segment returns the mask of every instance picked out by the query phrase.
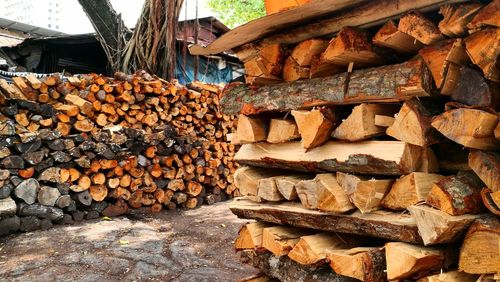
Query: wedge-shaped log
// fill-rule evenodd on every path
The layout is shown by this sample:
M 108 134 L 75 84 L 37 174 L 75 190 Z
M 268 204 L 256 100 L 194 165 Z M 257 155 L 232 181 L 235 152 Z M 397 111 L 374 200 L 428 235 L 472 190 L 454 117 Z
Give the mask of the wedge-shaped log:
M 247 77 L 256 77 L 266 79 L 279 79 L 282 73 L 284 60 L 287 56 L 286 48 L 280 44 L 255 44 L 251 43 L 239 48 L 236 54 L 240 60 L 244 63 Z
M 279 111 L 283 112 L 316 106 L 360 103 L 361 102 L 397 102 L 416 96 L 429 96 L 432 81 L 428 70 L 421 59 L 415 59 L 404 63 L 354 71 L 352 73 L 348 85 L 346 85 L 346 74 L 333 75 L 329 77 L 298 81 L 290 83 L 273 85 L 256 88 L 251 88 L 242 84 L 230 84 L 223 90 L 223 96 L 220 103 L 225 114 L 243 114 L 247 115 L 273 111 Z
M 388 281 L 410 278 L 416 279 L 440 269 L 444 267 L 445 261 L 447 255 L 442 249 L 425 247 L 415 245 L 401 242 L 390 242 L 385 245 L 385 249 L 387 268 L 387 277 Z
M 263 229 L 262 242 L 263 247 L 277 256 L 284 256 L 288 254 L 299 241 L 302 236 L 310 235 L 311 231 L 293 227 L 285 226 L 276 226 L 272 227 L 268 227 Z
M 277 175 L 277 173 L 269 170 L 261 169 L 253 167 L 241 167 L 236 170 L 234 177 L 234 183 L 239 190 L 241 195 L 259 198 L 258 196 L 259 188 L 259 183 L 261 179 L 272 177 Z
M 303 149 L 311 149 L 319 146 L 325 143 L 329 138 L 334 126 L 334 115 L 331 109 L 327 108 L 322 108 L 309 111 L 292 111 L 292 115 L 294 118 L 298 128 L 298 130 L 302 139 L 301 142 Z
M 378 65 L 382 64 L 384 61 L 382 57 L 373 50 L 374 49 L 368 39 L 368 34 L 363 30 L 351 27 L 344 27 L 339 32 L 336 37 L 331 40 L 328 46 L 322 55 L 322 60 L 338 65 L 349 66 L 350 63 L 354 63 L 354 67 L 364 67 Z
M 300 171 L 321 172 L 326 171 L 378 175 L 402 175 L 418 171 L 433 172 L 422 168 L 424 162 L 429 162 L 430 155 L 425 153 L 428 149 L 397 141 L 367 141 L 352 143 L 335 142 L 331 141 L 322 146 L 306 151 L 302 147 L 299 142 L 292 142 L 280 144 L 256 143 L 244 144 L 235 156 L 235 162 L 263 167 L 288 169 Z
M 250 117 L 243 115 L 238 116 L 237 134 L 236 132 L 239 142 L 244 143 L 251 143 L 255 142 L 264 141 L 267 139 L 268 130 L 268 126 L 267 121 L 257 117 Z
M 350 201 L 348 196 L 339 184 L 335 175 L 336 174 L 318 174 L 315 179 L 318 186 L 317 194 L 318 210 L 324 211 L 342 213 L 346 212 L 350 210 L 355 209 L 355 207 Z
M 311 40 L 306 40 L 298 44 L 292 51 L 291 56 L 294 60 L 299 66 L 311 66 L 314 58 L 324 52 L 327 47 L 329 43 L 327 40 L 319 39 L 309 39 Z
M 458 241 L 474 220 L 480 216 L 478 215 L 471 215 L 469 214 L 457 216 L 453 216 L 434 208 L 424 205 L 414 205 L 407 208 L 415 219 L 419 230 L 419 233 L 422 237 L 424 245 L 431 245 L 449 243 Z
M 290 55 L 285 61 L 283 69 L 283 79 L 288 82 L 296 81 L 300 79 L 305 79 L 310 77 L 310 68 L 305 66 L 300 66 Z
M 482 182 L 473 172 L 460 172 L 456 175 L 452 175 L 442 179 L 433 185 L 427 197 L 426 203 L 451 215 L 460 215 L 468 213 L 475 214 L 485 211 L 482 202 L 480 193 L 482 186 Z
M 488 79 L 496 82 L 500 82 L 500 69 L 498 66 L 498 54 L 500 47 L 500 28 L 486 28 L 469 35 L 465 40 L 467 52 L 473 63 L 482 69 L 484 76 Z
M 500 270 L 500 250 L 499 246 L 500 238 L 500 219 L 492 217 L 477 219 L 469 229 L 466 235 L 460 251 L 459 270 L 471 274 L 477 274 L 498 273 Z
M 334 64 L 325 60 L 324 60 L 322 55 L 319 55 L 314 58 L 310 67 L 310 78 L 316 78 L 330 76 L 337 74 L 342 73 L 348 70 L 348 67 Z
M 441 6 L 439 11 L 443 16 L 443 20 L 440 21 L 438 25 L 440 32 L 449 37 L 462 37 L 466 35 L 468 30 L 467 26 L 478 12 L 484 6 L 478 3 L 464 3 L 460 4 L 449 4 Z
M 465 273 L 457 271 L 450 271 L 446 272 L 442 272 L 439 274 L 432 275 L 425 277 L 421 278 L 416 282 L 475 282 L 478 280 L 479 276 Z
M 287 200 L 294 200 L 298 198 L 297 192 L 296 190 L 296 186 L 300 181 L 307 180 L 312 178 L 312 176 L 304 174 L 290 174 L 292 175 L 287 175 L 279 176 L 275 177 L 275 182 L 279 191 L 283 197 Z
M 438 174 L 415 172 L 400 178 L 394 183 L 389 192 L 384 198 L 381 203 L 383 207 L 394 210 L 402 210 L 406 209 L 410 206 L 426 200 L 433 184 L 434 184 L 446 177 Z
M 401 17 L 398 26 L 398 30 L 411 36 L 420 42 L 426 45 L 430 45 L 439 41 L 443 39 L 443 37 L 437 26 L 433 22 L 426 18 L 421 14 L 417 12 L 410 12 L 405 15 Z
M 387 281 L 387 277 L 385 273 L 386 267 L 385 258 L 385 254 L 382 249 L 373 247 L 360 247 L 356 248 L 343 250 L 335 250 L 328 253 L 327 257 L 330 262 L 330 265 L 334 272 L 341 275 L 354 278 L 362 281 L 379 282 Z
M 368 177 L 351 175 L 339 172 L 337 172 L 337 181 L 349 197 L 352 203 L 363 213 L 367 213 L 379 209 L 381 206 L 381 202 L 384 197 L 389 191 L 395 181 L 392 179 L 376 179 Z
M 483 27 L 488 26 L 500 27 L 500 2 L 496 0 L 492 1 L 478 12 L 472 20 L 467 26 L 468 29 L 476 30 Z
M 269 178 L 264 178 L 259 180 L 258 187 L 258 191 L 257 196 L 262 199 L 268 201 L 279 201 L 284 200 L 284 198 L 279 191 L 275 180 L 277 179 L 274 177 L 267 177 Z
M 390 20 L 380 28 L 378 32 L 373 36 L 372 40 L 373 44 L 378 46 L 387 47 L 395 50 L 401 53 L 415 53 L 424 46 L 423 44 L 410 35 L 399 30 L 397 25 L 394 21 Z
M 353 108 L 352 112 L 347 119 L 346 119 L 332 132 L 332 137 L 341 140 L 354 142 L 368 139 L 376 136 L 383 135 L 385 132 L 386 128 L 376 125 L 375 120 L 376 116 L 388 116 L 392 117 L 398 110 L 396 105 L 370 104 L 363 103 Z
M 495 140 L 494 132 L 499 120 L 498 115 L 493 114 L 482 110 L 474 109 L 459 108 L 450 110 L 438 116 L 434 117 L 431 124 L 436 129 L 449 139 L 466 147 L 471 148 L 489 150 L 500 149 L 500 143 L 496 138 Z
M 271 225 L 266 223 L 260 222 L 253 222 L 255 223 L 250 223 L 242 226 L 235 241 L 235 250 L 246 249 L 257 249 L 262 248 L 262 236 L 264 228 L 271 227 Z
M 500 153 L 482 151 L 478 150 L 472 150 L 469 154 L 469 166 L 479 177 L 486 185 L 490 189 L 495 192 L 500 191 Z
M 240 218 L 253 219 L 278 224 L 286 224 L 297 227 L 308 228 L 330 232 L 335 232 L 382 238 L 394 241 L 400 241 L 421 244 L 422 242 L 414 218 L 407 214 L 394 213 L 380 210 L 365 215 L 358 211 L 348 214 L 342 214 L 327 212 L 316 211 L 303 208 L 300 203 L 289 202 L 273 203 L 257 203 L 240 198 L 236 198 L 230 205 L 231 211 Z
M 440 112 L 432 102 L 425 103 L 421 102 L 417 99 L 412 99 L 404 103 L 402 108 L 396 116 L 395 121 L 391 126 L 387 128 L 387 135 L 391 136 L 399 140 L 418 146 L 428 146 L 437 143 L 441 140 L 441 136 L 437 130 L 431 126 L 432 117 Z
M 296 191 L 302 205 L 304 207 L 308 209 L 318 209 L 318 187 L 317 183 L 314 179 L 312 180 L 305 180 L 298 182 L 295 186 Z
M 299 264 L 306 265 L 318 264 L 325 261 L 329 252 L 334 250 L 350 248 L 356 245 L 357 242 L 347 236 L 342 236 L 337 234 L 325 233 L 321 233 L 313 235 L 302 236 L 299 241 L 288 254 L 288 257 Z

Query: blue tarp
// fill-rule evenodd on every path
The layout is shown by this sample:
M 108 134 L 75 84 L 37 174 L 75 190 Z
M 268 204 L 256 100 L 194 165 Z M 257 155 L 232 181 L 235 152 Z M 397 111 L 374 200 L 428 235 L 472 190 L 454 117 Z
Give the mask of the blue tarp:
M 228 83 L 233 79 L 232 74 L 232 69 L 227 63 L 225 69 L 219 69 L 217 64 L 217 60 L 199 56 L 199 60 L 198 75 L 198 80 L 208 83 Z M 194 73 L 195 57 L 188 54 L 184 59 L 182 52 L 178 51 L 177 57 L 176 68 L 176 77 L 181 84 L 188 84 L 194 80 Z

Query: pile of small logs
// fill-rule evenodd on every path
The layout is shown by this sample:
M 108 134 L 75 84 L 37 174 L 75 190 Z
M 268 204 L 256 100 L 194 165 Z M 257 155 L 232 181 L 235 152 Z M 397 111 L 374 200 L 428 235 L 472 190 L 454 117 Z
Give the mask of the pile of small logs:
M 248 84 L 230 84 L 225 89 L 221 103 L 224 114 L 240 114 L 233 143 L 242 145 L 234 158 L 241 166 L 234 175 L 234 182 L 244 197 L 234 200 L 230 207 L 238 217 L 258 220 L 243 227 L 235 243 L 244 261 L 257 267 L 268 276 L 284 281 L 406 281 L 476 281 L 480 276 L 485 281 L 498 279 L 500 272 L 500 99 L 500 0 L 483 4 L 477 2 L 446 5 L 428 15 L 412 11 L 369 31 L 351 27 L 343 27 L 333 39 L 312 38 L 292 46 L 274 40 L 291 34 L 276 35 L 241 47 L 237 53 L 245 63 Z M 380 12 L 387 1 L 372 1 L 373 13 Z M 302 27 L 301 31 L 315 33 L 312 28 Z
M 0 115 L 0 179 L 0 234 L 50 227 L 54 223 L 64 223 L 102 216 L 116 216 L 127 213 L 131 209 L 144 207 L 152 212 L 158 212 L 165 208 L 195 208 L 205 203 L 210 204 L 238 195 L 232 176 L 238 166 L 232 161 L 237 147 L 227 142 L 225 135 L 232 132 L 236 121 L 234 117 L 221 114 L 219 107 L 220 89 L 216 86 L 193 82 L 188 88 L 174 82 L 170 83 L 140 71 L 133 75 L 118 73 L 112 78 L 94 74 L 64 78 L 54 75 L 38 80 L 35 76 L 14 77 L 12 83 L 0 79 L 1 98 Z

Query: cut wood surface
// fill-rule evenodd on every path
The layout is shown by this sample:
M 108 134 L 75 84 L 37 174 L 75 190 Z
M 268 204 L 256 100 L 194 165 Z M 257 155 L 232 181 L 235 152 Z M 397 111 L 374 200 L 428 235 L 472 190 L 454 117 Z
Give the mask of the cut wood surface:
M 401 242 L 390 242 L 385 245 L 385 249 L 387 268 L 387 277 L 389 281 L 394 280 L 409 278 L 417 279 L 423 276 L 443 268 L 445 261 L 447 258 L 445 252 L 437 248 L 432 248 L 419 246 Z
M 416 282 L 475 282 L 478 280 L 479 276 L 465 273 L 457 271 L 450 271 L 446 272 L 442 272 L 439 274 L 432 275 L 425 277 L 421 278 Z
M 274 177 L 269 177 L 271 178 L 266 178 L 260 179 L 259 183 L 258 184 L 258 191 L 257 196 L 262 199 L 268 201 L 279 201 L 284 200 L 284 198 L 279 191 Z
M 309 235 L 311 231 L 288 226 L 275 226 L 271 227 L 263 228 L 262 239 L 262 247 L 273 253 L 274 255 L 279 256 L 283 256 L 288 254 L 294 247 L 299 241 L 302 236 Z
M 420 13 L 416 12 L 409 12 L 400 18 L 398 26 L 398 30 L 399 30 L 411 36 L 423 44 L 428 45 L 432 44 L 443 39 L 443 37 L 437 26 L 433 22 L 426 18 Z
M 240 191 L 241 195 L 246 196 L 258 196 L 260 180 L 263 179 L 272 177 L 278 175 L 278 173 L 273 171 L 252 167 L 241 167 L 236 170 L 234 177 L 234 182 L 236 186 Z
M 311 66 L 314 58 L 324 52 L 327 47 L 329 42 L 327 40 L 319 39 L 309 39 L 311 40 L 306 40 L 298 44 L 292 51 L 291 56 L 294 60 L 299 66 Z
M 318 174 L 314 179 L 317 185 L 317 204 L 318 209 L 322 211 L 342 213 L 355 209 L 355 206 L 351 203 L 347 194 L 338 183 L 337 178 L 335 174 L 331 173 L 332 174 Z
M 488 188 L 495 192 L 500 191 L 500 153 L 491 152 L 476 150 L 471 150 L 469 154 L 469 165 L 472 169 L 486 185 Z
M 459 270 L 471 274 L 479 274 L 496 273 L 500 272 L 500 250 L 499 246 L 500 238 L 500 222 L 498 218 L 491 217 L 487 217 L 475 221 L 469 229 L 466 235 L 460 251 Z
M 345 74 L 334 75 L 329 77 L 298 81 L 290 83 L 265 86 L 257 88 L 251 88 L 242 84 L 230 84 L 225 88 L 221 102 L 223 112 L 229 114 L 240 114 L 251 115 L 266 112 L 278 111 L 283 112 L 317 106 L 369 102 L 395 102 L 418 96 L 429 96 L 431 83 L 429 71 L 421 59 L 416 59 L 400 64 L 353 71 L 347 84 Z
M 483 203 L 490 212 L 496 215 L 500 215 L 500 191 L 494 192 L 491 189 L 487 188 L 483 188 L 481 192 L 481 195 Z
M 347 236 L 341 236 L 337 234 L 325 233 L 319 233 L 314 235 L 302 236 L 299 241 L 288 254 L 289 258 L 298 263 L 304 265 L 310 265 L 325 262 L 327 255 L 330 251 L 349 248 L 355 245 L 357 242 Z
M 298 198 L 298 197 L 296 189 L 296 185 L 301 181 L 310 179 L 314 176 L 303 174 L 293 174 L 289 175 L 286 175 L 278 176 L 274 178 L 278 189 L 283 197 L 287 200 L 294 200 Z
M 402 210 L 406 209 L 410 206 L 425 201 L 433 185 L 445 177 L 441 175 L 427 173 L 415 172 L 400 178 L 394 183 L 389 192 L 384 198 L 381 203 L 382 206 L 393 210 Z
M 319 172 L 326 171 L 379 175 L 401 175 L 419 171 L 423 162 L 428 161 L 423 148 L 397 141 L 367 141 L 352 143 L 335 142 L 329 141 L 322 146 L 306 151 L 302 147 L 299 142 L 292 142 L 280 144 L 256 143 L 243 145 L 235 156 L 235 160 L 241 164 L 245 164 L 273 168 L 291 169 L 301 171 Z
M 293 226 L 325 231 L 332 232 L 346 233 L 387 239 L 390 240 L 421 244 L 422 240 L 418 232 L 415 220 L 412 216 L 384 211 L 376 211 L 366 214 L 356 211 L 349 214 L 339 214 L 310 210 L 303 208 L 300 203 L 287 202 L 279 203 L 256 203 L 240 198 L 236 198 L 230 205 L 230 210 L 240 218 L 253 219 L 278 224 L 287 224 Z
M 296 81 L 302 79 L 306 79 L 310 77 L 310 68 L 308 67 L 300 66 L 290 55 L 285 61 L 283 69 L 283 79 L 288 82 Z
M 433 118 L 431 125 L 449 139 L 466 147 L 478 149 L 491 150 L 500 149 L 500 143 L 496 138 L 495 140 L 494 132 L 499 120 L 498 115 L 492 114 L 488 112 L 476 109 L 457 108 L 459 109 L 453 109 Z
M 255 223 L 250 223 L 242 226 L 235 241 L 235 250 L 246 249 L 255 249 L 262 248 L 262 237 L 263 229 L 271 226 L 272 225 L 261 222 L 253 222 Z
M 415 219 L 418 227 L 419 233 L 422 237 L 424 245 L 431 245 L 455 242 L 460 239 L 463 234 L 479 215 L 469 215 L 469 214 L 457 216 L 453 216 L 434 208 L 424 205 L 414 205 L 407 208 Z
M 332 132 L 332 137 L 341 140 L 354 142 L 368 139 L 376 136 L 383 135 L 385 132 L 386 128 L 376 124 L 376 116 L 385 116 L 392 117 L 398 110 L 398 105 L 368 104 L 364 103 L 354 107 L 352 112 L 347 119 L 346 119 Z
M 240 115 L 238 119 L 237 134 L 239 142 L 243 143 L 247 143 L 263 141 L 267 140 L 268 130 L 268 126 L 267 121 L 259 118 L 253 117 L 248 117 L 244 115 Z
M 395 50 L 401 53 L 415 53 L 424 46 L 423 44 L 410 35 L 399 30 L 397 24 L 392 20 L 390 20 L 379 29 L 377 33 L 373 36 L 372 40 L 374 45 L 390 48 Z
M 500 46 L 500 28 L 486 28 L 469 35 L 465 40 L 466 49 L 469 56 L 474 64 L 481 68 L 486 78 L 496 82 L 500 82 L 500 68 L 498 65 L 498 54 Z
M 362 281 L 379 282 L 387 281 L 387 277 L 385 273 L 386 268 L 385 255 L 384 251 L 382 249 L 373 247 L 370 248 L 366 247 L 359 247 L 351 249 L 330 251 L 327 256 L 327 257 L 334 272 L 344 276 L 351 277 Z
M 301 144 L 304 149 L 311 149 L 319 146 L 325 143 L 329 138 L 334 126 L 334 114 L 331 109 L 327 108 L 321 108 L 308 111 L 292 111 L 291 113 L 294 118 L 298 128 L 299 133 L 301 137 Z
M 474 30 L 478 29 L 482 27 L 489 26 L 500 27 L 500 2 L 497 0 L 493 0 L 476 14 L 472 20 L 467 26 L 467 28 Z
M 478 3 L 463 3 L 459 4 L 450 4 L 444 5 L 440 7 L 440 12 L 443 16 L 443 20 L 440 21 L 438 26 L 440 31 L 445 35 L 449 37 L 461 37 L 467 34 L 467 26 L 478 12 L 478 11 L 484 6 Z
M 295 186 L 298 197 L 299 198 L 302 205 L 304 207 L 308 209 L 318 209 L 318 187 L 317 183 L 314 179 L 312 180 L 305 180 L 298 182 Z

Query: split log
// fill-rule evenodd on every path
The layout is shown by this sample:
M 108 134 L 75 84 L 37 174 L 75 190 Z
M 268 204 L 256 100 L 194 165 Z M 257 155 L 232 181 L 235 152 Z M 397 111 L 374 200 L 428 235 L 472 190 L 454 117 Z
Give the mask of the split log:
M 355 67 L 361 68 L 363 67 L 379 65 L 384 62 L 383 58 L 373 50 L 373 47 L 368 39 L 368 34 L 363 30 L 351 27 L 343 27 L 338 33 L 336 37 L 331 40 L 328 46 L 322 55 L 321 60 L 338 65 L 349 66 L 352 62 Z
M 386 268 L 385 255 L 384 251 L 379 248 L 358 247 L 360 248 L 356 248 L 345 250 L 338 250 L 330 251 L 327 255 L 331 267 L 335 273 L 345 276 L 368 282 L 378 282 L 387 281 L 387 276 L 385 273 Z
M 373 36 L 372 41 L 374 45 L 390 48 L 404 54 L 408 53 L 411 54 L 416 52 L 423 47 L 423 44 L 410 35 L 399 30 L 398 26 L 394 21 L 390 20 L 379 29 L 377 33 Z
M 374 122 L 375 125 L 381 127 L 385 127 L 385 128 L 389 127 L 393 125 L 395 121 L 395 119 L 394 117 L 379 115 L 375 115 Z
M 496 82 L 500 82 L 500 69 L 498 65 L 498 54 L 500 47 L 500 28 L 486 28 L 470 35 L 465 39 L 465 43 L 468 54 L 473 63 L 482 69 L 484 76 L 488 79 Z
M 402 210 L 406 209 L 410 206 L 425 201 L 433 185 L 445 177 L 441 175 L 417 172 L 404 176 L 403 176 L 396 181 L 388 193 L 384 198 L 381 203 L 383 207 L 394 210 Z
M 301 181 L 311 179 L 311 176 L 307 175 L 297 174 L 291 174 L 293 175 L 279 176 L 275 177 L 275 182 L 279 191 L 283 197 L 287 200 L 291 201 L 297 199 L 298 197 L 296 189 L 296 185 Z
M 306 40 L 298 44 L 292 51 L 291 56 L 294 60 L 299 66 L 311 66 L 314 58 L 324 52 L 328 45 L 329 44 L 327 40 L 319 39 L 309 39 L 311 40 Z
M 500 149 L 500 143 L 494 136 L 494 132 L 499 120 L 498 116 L 485 111 L 474 109 L 458 108 L 460 109 L 453 109 L 433 118 L 431 125 L 449 139 L 458 143 L 466 147 L 478 149 L 491 150 Z
M 481 29 L 479 28 L 490 26 L 496 27 L 500 27 L 500 2 L 496 0 L 493 0 L 479 11 L 472 20 L 467 26 L 468 29 L 474 30 Z
M 257 196 L 262 199 L 268 201 L 279 201 L 284 200 L 284 198 L 279 191 L 274 177 L 269 177 L 271 178 L 264 178 L 259 180 L 258 187 L 258 191 Z
M 461 271 L 472 274 L 477 274 L 498 273 L 500 270 L 500 250 L 498 246 L 500 239 L 500 222 L 498 218 L 489 217 L 476 220 L 469 229 L 466 235 L 462 246 L 460 250 L 459 271 Z
M 342 213 L 346 212 L 355 208 L 355 206 L 350 202 L 349 197 L 339 184 L 335 175 L 336 174 L 318 174 L 314 179 L 317 185 L 317 205 L 318 209 L 322 211 Z
M 415 219 L 418 227 L 419 233 L 421 235 L 424 245 L 431 245 L 449 243 L 455 242 L 459 240 L 475 219 L 479 217 L 478 215 L 468 215 L 470 214 L 456 216 L 452 216 L 444 212 L 425 205 L 414 205 L 407 208 Z
M 393 125 L 386 129 L 387 135 L 391 136 L 401 141 L 422 147 L 431 145 L 437 143 L 441 140 L 439 132 L 431 126 L 431 118 L 439 112 L 434 102 L 425 103 L 421 102 L 417 99 L 412 99 L 405 102 L 396 117 Z
M 284 112 L 309 107 L 326 105 L 345 104 L 368 102 L 397 102 L 416 96 L 430 96 L 431 79 L 427 68 L 421 59 L 415 59 L 402 64 L 353 71 L 349 81 L 349 85 L 346 85 L 346 76 L 342 74 L 331 76 L 327 78 L 319 78 L 294 82 L 285 84 L 280 84 L 256 88 L 250 88 L 242 84 L 230 84 L 224 90 L 220 103 L 225 114 L 240 114 L 250 115 L 264 112 L 277 111 Z
M 263 229 L 262 238 L 262 247 L 268 250 L 277 256 L 284 256 L 288 254 L 299 241 L 302 236 L 308 235 L 309 232 L 305 230 L 297 228 L 285 226 L 276 226 L 272 227 L 268 227 Z
M 467 26 L 478 12 L 480 11 L 483 5 L 476 3 L 463 3 L 459 4 L 449 4 L 441 6 L 439 11 L 443 16 L 443 20 L 440 21 L 438 26 L 440 31 L 445 35 L 449 37 L 464 37 L 467 33 Z
M 332 111 L 328 108 L 322 108 L 309 111 L 295 111 L 295 110 L 291 113 L 294 118 L 298 128 L 298 130 L 302 139 L 301 142 L 303 148 L 307 150 L 317 147 L 323 144 L 328 140 L 333 129 L 334 123 L 334 115 Z
M 304 207 L 308 209 L 318 209 L 318 191 L 317 193 L 318 187 L 316 182 L 313 178 L 313 180 L 305 180 L 298 182 L 295 186 L 296 191 L 302 205 Z
M 234 158 L 238 163 L 263 167 L 287 169 L 302 171 L 318 172 L 327 171 L 377 175 L 397 175 L 408 174 L 419 170 L 425 158 L 430 158 L 425 153 L 423 148 L 397 141 L 369 141 L 350 143 L 334 142 L 330 141 L 323 145 L 305 152 L 298 141 L 280 144 L 256 143 L 243 145 Z
M 426 18 L 421 14 L 417 12 L 410 12 L 405 15 L 401 17 L 398 26 L 398 30 L 411 36 L 420 42 L 425 45 L 430 45 L 439 41 L 443 39 L 443 37 L 437 26 L 433 22 Z
M 495 192 L 500 191 L 500 153 L 482 151 L 478 150 L 471 150 L 469 154 L 469 165 L 472 169 L 486 185 L 488 188 Z
M 456 175 L 452 175 L 442 179 L 433 185 L 427 197 L 426 202 L 430 205 L 441 210 L 451 215 L 460 215 L 468 213 L 475 214 L 482 212 L 484 209 L 482 202 L 480 193 L 482 186 L 481 180 L 472 172 L 460 172 Z
M 332 137 L 340 140 L 351 141 L 351 142 L 360 141 L 384 134 L 386 129 L 383 127 L 376 125 L 376 116 L 388 116 L 392 117 L 398 110 L 396 105 L 368 104 L 364 103 L 354 107 L 352 112 L 347 119 L 346 119 L 332 132 Z
M 261 179 L 272 177 L 278 175 L 278 173 L 273 171 L 252 167 L 241 167 L 236 170 L 234 177 L 234 183 L 239 190 L 242 196 L 254 196 L 254 197 L 258 196 L 259 190 L 259 183 Z
M 416 282 L 475 282 L 479 279 L 478 275 L 474 275 L 461 272 L 457 271 L 449 271 L 447 272 L 442 272 L 439 274 L 437 274 L 421 278 Z
M 285 61 L 283 69 L 283 79 L 288 82 L 296 81 L 302 79 L 306 79 L 310 77 L 310 68 L 308 67 L 300 66 L 290 55 Z
M 240 115 L 238 119 L 237 134 L 239 142 L 244 143 L 249 143 L 263 141 L 267 140 L 268 127 L 267 123 L 263 119 L 252 117 L 248 117 L 244 115 Z
M 270 227 L 271 225 L 265 223 L 259 222 L 251 223 L 242 226 L 235 241 L 235 250 L 248 249 L 257 249 L 262 248 L 262 236 L 264 228 Z
M 288 119 L 271 119 L 269 127 L 269 132 L 266 141 L 269 143 L 282 143 L 291 141 L 300 138 L 300 136 L 297 125 L 294 120 Z
M 382 199 L 388 193 L 394 182 L 394 179 L 377 179 L 346 174 L 345 173 L 337 172 L 337 178 L 338 182 L 350 199 L 351 202 L 363 213 L 368 213 L 380 208 Z
M 348 68 L 344 66 L 337 65 L 329 62 L 323 59 L 321 55 L 319 55 L 313 59 L 312 63 L 310 67 L 310 77 L 308 78 L 315 78 L 331 76 L 337 74 L 342 73 L 348 70 Z
M 440 269 L 444 267 L 446 256 L 447 254 L 442 250 L 435 248 L 423 247 L 406 243 L 398 242 L 390 242 L 385 245 L 385 249 L 387 268 L 387 279 L 390 281 L 408 278 L 412 278 L 417 279 Z
M 390 240 L 421 244 L 422 240 L 419 235 L 416 223 L 413 217 L 406 214 L 393 213 L 381 210 L 366 214 L 356 211 L 349 214 L 341 214 L 304 209 L 300 203 L 289 202 L 273 203 L 257 203 L 243 199 L 237 198 L 230 205 L 231 211 L 240 218 L 253 219 L 276 224 L 287 224 L 293 226 L 331 232 L 345 233 L 386 239 Z
M 302 236 L 292 249 L 288 254 L 289 258 L 298 263 L 304 265 L 309 265 L 325 263 L 327 258 L 327 254 L 334 250 L 344 249 L 352 247 L 355 242 L 347 236 L 341 236 L 337 234 L 323 233 L 318 233 L 318 234 L 306 236 Z

